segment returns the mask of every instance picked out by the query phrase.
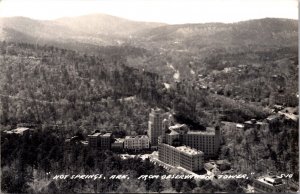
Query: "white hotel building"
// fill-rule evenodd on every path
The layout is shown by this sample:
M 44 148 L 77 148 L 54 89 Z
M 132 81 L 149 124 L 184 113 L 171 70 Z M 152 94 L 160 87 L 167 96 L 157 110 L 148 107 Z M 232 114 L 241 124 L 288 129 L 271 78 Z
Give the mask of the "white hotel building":
M 135 150 L 148 149 L 149 147 L 150 142 L 148 136 L 144 135 L 139 135 L 141 136 L 126 136 L 124 142 L 124 149 L 133 150 Z

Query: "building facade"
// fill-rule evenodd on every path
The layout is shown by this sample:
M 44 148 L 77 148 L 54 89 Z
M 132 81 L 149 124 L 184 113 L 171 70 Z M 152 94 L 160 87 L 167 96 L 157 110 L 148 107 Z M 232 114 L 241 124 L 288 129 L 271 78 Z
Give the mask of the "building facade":
M 88 143 L 91 148 L 106 150 L 104 149 L 110 149 L 111 145 L 111 133 L 95 133 L 91 135 L 88 135 Z
M 158 156 L 161 161 L 171 165 L 174 166 L 179 166 L 188 170 L 193 171 L 198 171 L 202 169 L 203 167 L 203 152 L 191 148 L 186 146 L 182 146 L 176 147 L 163 143 L 160 143 L 158 147 Z
M 186 133 L 181 135 L 180 137 L 182 144 L 183 144 L 196 149 L 202 151 L 206 157 L 212 157 L 217 155 L 220 145 L 220 130 L 217 126 L 215 129 L 211 128 L 207 128 L 207 130 L 202 132 L 203 131 L 189 131 Z
M 163 135 L 163 112 L 161 109 L 157 108 L 155 109 L 151 109 L 151 111 L 149 115 L 148 130 L 148 135 L 150 140 L 151 146 L 155 147 L 156 146 L 158 145 L 158 137 L 161 135 Z
M 179 142 L 180 138 L 180 134 L 179 133 L 175 131 L 171 131 L 170 133 L 166 133 L 164 139 L 165 137 L 166 144 L 173 145 L 174 143 L 174 141 L 178 140 Z
M 176 126 L 170 126 L 168 131 L 165 132 L 163 136 L 162 134 L 159 139 L 160 139 L 159 143 L 165 143 L 172 146 L 178 146 L 185 145 L 203 152 L 205 157 L 212 157 L 217 156 L 220 146 L 221 136 L 219 127 L 213 128 L 207 128 L 206 131 L 191 131 L 184 125 L 178 125 Z
M 205 157 L 212 157 L 217 156 L 219 150 L 220 144 L 220 131 L 219 127 L 213 128 L 207 128 L 206 131 L 190 131 L 185 128 L 187 127 L 180 126 L 182 127 L 177 127 L 171 126 L 169 131 L 164 134 L 166 135 L 162 136 L 162 138 L 165 143 L 171 145 L 185 145 L 198 150 L 204 152 Z
M 146 149 L 150 148 L 150 141 L 148 137 L 149 136 L 143 135 L 139 135 L 141 136 L 126 136 L 124 142 L 124 149 L 133 150 L 139 150 Z
M 100 145 L 101 149 L 106 150 L 106 149 L 110 149 L 111 147 L 111 133 L 106 133 L 100 136 Z
M 124 148 L 124 143 L 125 139 L 123 138 L 116 138 L 115 140 L 111 145 L 111 149 L 116 150 L 123 150 Z

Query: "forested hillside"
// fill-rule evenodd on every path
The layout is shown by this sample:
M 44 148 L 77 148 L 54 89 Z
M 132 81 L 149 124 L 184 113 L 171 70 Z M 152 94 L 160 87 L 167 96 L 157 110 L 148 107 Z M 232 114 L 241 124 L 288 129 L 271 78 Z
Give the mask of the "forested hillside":
M 267 113 L 260 107 L 233 100 L 225 96 L 212 93 L 207 90 L 196 87 L 188 82 L 173 83 L 171 88 L 167 89 L 163 83 L 164 79 L 161 75 L 129 67 L 126 58 L 129 54 L 119 54 L 112 48 L 107 52 L 102 52 L 98 55 L 89 56 L 78 52 L 46 46 L 36 46 L 28 44 L 21 44 L 2 42 L 1 47 L 1 120 L 3 125 L 14 125 L 25 122 L 67 126 L 68 130 L 78 129 L 89 132 L 97 128 L 109 130 L 116 128 L 123 128 L 127 131 L 135 131 L 142 135 L 147 130 L 147 118 L 150 108 L 154 106 L 161 106 L 166 110 L 173 109 L 178 117 L 182 117 L 200 125 L 206 126 L 219 120 L 219 113 L 225 113 L 226 120 L 237 121 L 245 119 L 265 117 Z M 125 100 L 129 96 L 134 96 L 133 100 Z M 240 109 L 237 107 L 245 107 Z
M 173 84 L 180 81 L 186 86 L 197 85 L 208 89 L 212 92 L 231 98 L 254 102 L 264 106 L 274 103 L 272 99 L 288 97 L 297 101 L 296 96 L 298 88 L 298 68 L 298 32 L 298 22 L 295 20 L 275 18 L 267 18 L 227 24 L 221 23 L 187 24 L 170 25 L 157 23 L 135 22 L 116 17 L 100 14 L 96 14 L 72 18 L 63 18 L 51 21 L 39 21 L 21 17 L 7 18 L 0 18 L 0 40 L 15 42 L 26 42 L 35 45 L 49 45 L 82 52 L 99 57 L 109 57 L 117 59 L 122 58 L 124 65 L 154 73 L 162 79 L 162 83 Z
M 153 81 L 155 76 L 150 74 L 137 78 L 130 68 L 125 67 L 122 58 L 118 58 L 110 57 L 104 58 L 93 56 L 89 56 L 79 53 L 51 47 L 44 47 L 25 44 L 15 44 L 1 43 L 1 50 L 1 120 L 3 124 L 15 124 L 24 122 L 50 124 L 59 124 L 67 126 L 70 131 L 80 128 L 86 132 L 90 132 L 98 128 L 110 130 L 115 126 L 144 131 L 146 128 L 145 124 L 147 113 L 149 106 L 138 98 L 133 101 L 127 101 L 121 99 L 138 94 L 136 89 L 141 82 L 150 86 Z M 152 98 L 152 92 L 147 92 L 148 87 L 144 90 L 138 93 L 142 96 Z M 152 84 L 154 88 L 158 86 Z

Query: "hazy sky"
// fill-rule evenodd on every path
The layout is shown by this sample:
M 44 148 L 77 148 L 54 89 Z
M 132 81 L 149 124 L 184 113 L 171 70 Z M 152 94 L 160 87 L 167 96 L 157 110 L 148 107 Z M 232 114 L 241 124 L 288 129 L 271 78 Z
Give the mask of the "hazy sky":
M 255 19 L 269 17 L 298 19 L 298 0 L 0 0 L 0 17 L 21 16 L 29 17 L 34 19 L 47 20 L 68 16 L 77 16 L 95 13 L 103 13 L 121 17 L 133 20 L 161 22 L 173 24 L 178 23 L 194 23 L 217 22 L 233 22 L 251 19 Z

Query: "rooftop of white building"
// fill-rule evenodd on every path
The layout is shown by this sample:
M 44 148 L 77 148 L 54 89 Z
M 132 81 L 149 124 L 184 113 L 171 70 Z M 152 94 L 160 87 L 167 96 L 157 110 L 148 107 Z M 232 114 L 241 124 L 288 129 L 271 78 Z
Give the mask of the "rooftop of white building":
M 273 120 L 278 119 L 280 117 L 277 115 L 271 115 L 266 118 L 266 119 L 270 121 Z
M 11 134 L 13 133 L 18 134 L 23 134 L 24 131 L 31 130 L 29 128 L 23 127 L 19 127 L 17 128 L 9 131 L 5 131 L 6 133 Z
M 104 133 L 99 132 L 95 133 L 88 136 L 96 137 L 100 136 L 105 137 L 110 137 L 111 135 L 111 133 Z
M 111 133 L 106 133 L 101 136 L 107 137 L 110 137 L 111 135 Z
M 88 145 L 88 141 L 79 141 L 84 145 Z
M 114 143 L 123 143 L 125 139 L 123 138 L 116 138 Z
M 215 131 L 207 130 L 205 131 L 188 131 L 187 134 L 195 134 L 210 135 L 215 135 Z
M 250 121 L 246 121 L 243 123 L 247 124 L 251 124 L 249 125 L 256 124 L 254 122 Z
M 175 124 L 177 125 L 170 126 L 169 129 L 172 130 L 180 128 L 186 126 L 185 124 Z
M 97 133 L 95 133 L 91 135 L 88 136 L 91 136 L 96 137 L 101 135 L 101 133 L 99 132 Z
M 240 123 L 236 124 L 236 127 L 239 128 L 244 128 L 244 125 L 242 124 L 238 124 Z
M 180 147 L 176 147 L 176 149 L 189 155 L 197 155 L 201 154 L 202 156 L 203 152 L 197 150 L 187 146 L 178 146 Z
M 144 135 L 140 135 L 136 136 L 126 136 L 125 139 L 148 139 L 148 136 Z
M 186 133 L 191 134 L 195 134 L 210 135 L 215 135 L 215 129 L 212 127 L 207 127 L 205 131 L 189 131 Z

